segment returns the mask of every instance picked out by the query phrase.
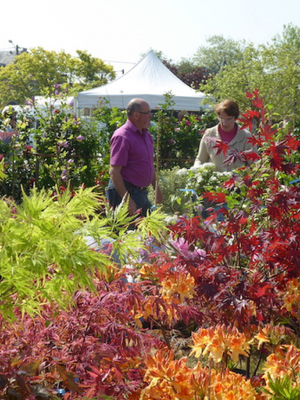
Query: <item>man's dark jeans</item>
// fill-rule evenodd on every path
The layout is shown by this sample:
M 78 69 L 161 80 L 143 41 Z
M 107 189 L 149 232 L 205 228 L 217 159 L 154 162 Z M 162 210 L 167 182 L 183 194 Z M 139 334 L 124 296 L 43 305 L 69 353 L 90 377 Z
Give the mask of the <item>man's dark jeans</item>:
M 140 188 L 134 185 L 127 181 L 124 181 L 126 189 L 135 203 L 137 207 L 137 209 L 141 209 L 141 215 L 146 216 L 147 214 L 147 210 L 151 209 L 152 205 L 148 198 L 148 191 Z M 120 204 L 122 200 L 121 196 L 117 192 L 111 180 L 110 179 L 108 186 L 105 191 L 106 191 L 106 196 L 108 200 L 110 205 L 114 208 Z

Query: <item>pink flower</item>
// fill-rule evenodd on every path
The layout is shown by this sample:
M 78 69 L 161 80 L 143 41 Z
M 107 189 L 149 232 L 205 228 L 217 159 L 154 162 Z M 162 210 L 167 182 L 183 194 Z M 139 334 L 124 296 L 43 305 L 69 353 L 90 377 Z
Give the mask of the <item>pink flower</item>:
M 85 139 L 85 137 L 81 135 L 80 135 L 77 137 L 78 138 L 76 139 L 80 141 Z
M 204 250 L 195 248 L 193 251 L 189 249 L 189 245 L 183 238 L 179 238 L 176 240 L 171 240 L 170 242 L 173 247 L 185 258 L 190 259 L 201 258 L 199 257 L 204 258 L 206 257 L 206 253 Z

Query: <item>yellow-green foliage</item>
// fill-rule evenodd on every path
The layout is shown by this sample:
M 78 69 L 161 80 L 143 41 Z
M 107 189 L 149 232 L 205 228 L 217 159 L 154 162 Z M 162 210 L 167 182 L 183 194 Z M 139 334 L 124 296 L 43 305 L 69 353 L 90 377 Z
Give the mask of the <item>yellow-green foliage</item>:
M 161 214 L 154 214 L 141 221 L 137 230 L 130 233 L 126 232 L 124 227 L 127 223 L 133 221 L 124 212 L 103 214 L 99 215 L 99 205 L 105 210 L 106 206 L 103 200 L 91 189 L 80 189 L 73 197 L 68 190 L 54 198 L 45 191 L 33 190 L 30 196 L 25 195 L 21 206 L 13 205 L 4 199 L 0 200 L 0 312 L 8 317 L 12 316 L 12 310 L 15 306 L 32 313 L 36 311 L 42 302 L 56 302 L 61 306 L 67 306 L 76 290 L 88 288 L 94 290 L 93 279 L 95 270 L 105 272 L 107 267 L 112 264 L 109 254 L 105 254 L 91 249 L 87 243 L 87 236 L 93 237 L 101 249 L 101 239 L 110 238 L 113 242 L 113 251 L 117 250 L 122 261 L 127 252 L 138 251 L 143 245 L 141 241 L 150 231 L 158 235 L 164 225 Z

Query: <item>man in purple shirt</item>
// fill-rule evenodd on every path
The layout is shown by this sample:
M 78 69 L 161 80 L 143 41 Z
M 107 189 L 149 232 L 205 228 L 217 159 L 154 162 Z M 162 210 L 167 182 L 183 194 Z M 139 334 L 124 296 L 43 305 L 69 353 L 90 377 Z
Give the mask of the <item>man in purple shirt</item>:
M 123 196 L 130 195 L 129 200 L 128 211 L 130 215 L 135 214 L 138 209 L 141 209 L 141 215 L 146 216 L 148 211 L 152 206 L 148 198 L 148 193 L 147 188 L 151 184 L 156 191 L 156 202 L 160 204 L 163 200 L 161 191 L 159 187 L 156 188 L 156 179 L 153 158 L 154 149 L 152 137 L 148 130 L 151 118 L 151 110 L 149 104 L 142 99 L 131 99 L 127 107 L 127 120 L 125 124 L 115 131 L 111 139 L 110 162 L 110 179 L 106 194 L 110 205 L 114 208 L 121 203 Z

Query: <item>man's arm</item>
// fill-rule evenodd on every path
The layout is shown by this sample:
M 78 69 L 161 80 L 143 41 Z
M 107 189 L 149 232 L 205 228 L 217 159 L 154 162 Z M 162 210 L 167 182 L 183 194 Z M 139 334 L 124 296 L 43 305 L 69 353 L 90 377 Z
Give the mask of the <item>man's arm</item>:
M 121 174 L 121 172 L 122 166 L 118 166 L 112 165 L 110 167 L 110 176 L 114 185 L 114 186 L 118 193 L 122 198 L 126 195 L 128 195 L 127 189 L 126 189 L 123 178 Z M 135 203 L 129 195 L 129 202 L 128 211 L 130 215 L 133 215 L 137 210 L 136 204 Z

